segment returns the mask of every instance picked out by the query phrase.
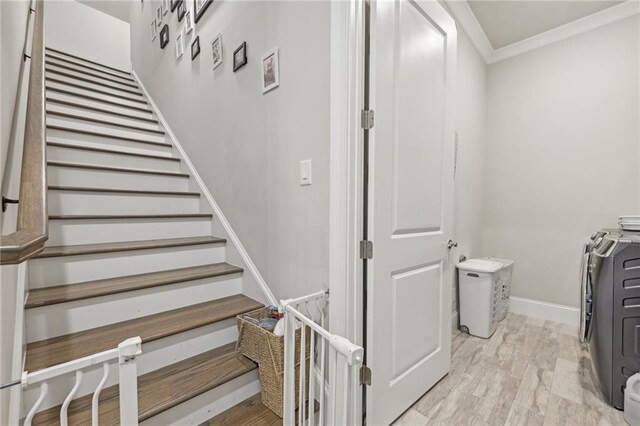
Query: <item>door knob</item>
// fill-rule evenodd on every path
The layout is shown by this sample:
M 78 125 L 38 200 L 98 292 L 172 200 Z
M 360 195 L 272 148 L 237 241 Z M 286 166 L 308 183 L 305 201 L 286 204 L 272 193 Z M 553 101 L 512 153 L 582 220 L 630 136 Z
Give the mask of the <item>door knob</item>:
M 451 249 L 458 246 L 458 243 L 453 241 L 454 240 L 449 239 L 447 243 L 447 248 L 450 249 Z

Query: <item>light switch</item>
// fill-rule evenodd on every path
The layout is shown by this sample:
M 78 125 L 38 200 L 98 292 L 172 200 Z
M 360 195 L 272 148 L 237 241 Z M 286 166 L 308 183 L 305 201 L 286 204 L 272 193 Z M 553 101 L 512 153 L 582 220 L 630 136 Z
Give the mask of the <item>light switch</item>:
M 312 184 L 312 164 L 311 160 L 305 160 L 300 162 L 300 186 L 308 186 Z

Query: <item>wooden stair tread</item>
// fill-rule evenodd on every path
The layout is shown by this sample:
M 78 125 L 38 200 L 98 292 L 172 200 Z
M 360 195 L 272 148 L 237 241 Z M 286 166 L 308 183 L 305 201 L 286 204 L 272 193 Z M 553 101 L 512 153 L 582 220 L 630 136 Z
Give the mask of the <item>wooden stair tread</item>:
M 114 80 L 104 81 L 97 81 L 94 77 L 94 79 L 89 78 L 89 76 L 79 76 L 72 74 L 66 70 L 62 70 L 54 69 L 49 65 L 45 66 L 45 73 L 53 74 L 67 78 L 76 80 L 115 90 L 119 90 L 120 91 L 138 96 L 145 96 L 136 86 L 123 82 L 122 87 L 110 84 L 108 84 Z
M 217 237 L 207 236 L 199 237 L 179 238 L 152 240 L 92 244 L 60 246 L 45 247 L 43 251 L 34 258 L 41 258 L 95 254 L 139 250 L 154 249 L 206 244 L 217 244 L 226 243 L 226 239 Z
M 48 52 L 53 52 L 59 55 L 62 55 L 79 60 L 92 64 L 123 74 L 123 77 L 131 78 L 131 73 L 111 66 L 94 61 L 72 54 L 53 48 L 47 46 L 45 49 Z
M 175 161 L 181 161 L 180 158 L 174 157 L 151 154 L 124 151 L 113 149 L 97 147 L 77 145 L 60 142 L 47 141 L 47 145 L 50 146 L 66 148 L 70 149 L 85 150 L 106 153 L 118 155 L 124 155 L 158 159 L 162 160 Z
M 131 219 L 160 219 L 183 218 L 211 218 L 214 216 L 209 213 L 178 213 L 174 214 L 134 214 L 128 215 L 124 214 L 120 215 L 98 215 L 100 214 L 92 215 L 48 215 L 49 220 L 108 220 Z
M 108 133 L 92 131 L 88 130 L 77 129 L 72 127 L 65 126 L 51 125 L 47 124 L 46 129 L 66 131 L 69 132 L 94 136 L 103 137 L 110 139 L 122 140 L 126 141 L 143 143 L 170 147 L 172 145 L 170 143 L 155 141 L 154 140 L 142 139 L 126 136 L 121 136 Z
M 54 161 L 47 161 L 47 166 L 88 169 L 94 170 L 111 171 L 129 173 L 136 173 L 147 174 L 162 175 L 178 177 L 188 177 L 191 176 L 187 173 L 167 171 L 140 169 L 118 167 L 88 164 L 82 163 L 77 163 Z
M 201 424 L 200 426 L 235 426 L 239 425 L 248 426 L 281 426 L 284 421 L 280 418 L 268 408 L 262 404 L 260 394 L 256 394 L 225 411 L 217 415 L 211 419 Z
M 52 77 L 47 76 L 45 80 L 47 91 L 49 87 L 49 83 L 60 84 L 66 86 L 73 87 L 81 90 L 85 90 L 93 93 L 97 93 L 108 96 L 128 101 L 147 105 L 147 101 L 144 99 L 144 95 L 135 95 L 127 96 L 124 94 L 119 94 L 108 91 L 87 86 L 83 84 L 76 83 Z
M 63 112 L 53 111 L 47 109 L 46 113 L 48 117 L 49 116 L 54 116 L 90 122 L 90 123 L 101 124 L 142 132 L 164 135 L 166 133 L 162 130 L 154 129 L 150 129 L 142 127 L 126 124 L 117 123 L 107 120 L 96 118 L 89 117 L 78 114 L 67 113 Z
M 134 110 L 147 113 L 152 113 L 147 104 L 147 107 L 128 105 L 117 102 L 95 97 L 85 94 L 74 92 L 72 91 L 54 87 L 47 87 L 46 92 L 54 92 L 66 95 L 85 99 L 100 103 L 116 106 L 120 108 Z
M 183 268 L 135 275 L 85 282 L 73 284 L 53 286 L 30 290 L 24 308 L 28 309 L 73 301 L 143 289 L 183 282 L 242 273 L 243 269 L 237 266 L 222 262 L 214 264 Z
M 79 109 L 97 112 L 108 115 L 112 115 L 133 120 L 147 122 L 155 124 L 159 123 L 157 119 L 153 118 L 149 118 L 128 114 L 113 111 L 108 109 L 100 108 L 83 104 L 77 102 L 67 101 L 49 97 L 47 97 L 45 102 L 50 103 L 57 104 Z
M 234 342 L 138 377 L 138 403 L 139 423 L 162 412 L 230 381 L 257 368 L 256 364 L 235 351 L 235 342 Z M 99 406 L 100 414 L 99 420 L 101 425 L 114 425 L 119 423 L 119 393 L 116 385 L 101 391 Z M 92 394 L 71 401 L 68 413 L 69 425 L 91 424 L 91 402 Z M 34 419 L 33 425 L 54 425 L 59 424 L 60 405 L 39 413 Z
M 140 336 L 143 343 L 149 342 L 234 317 L 243 313 L 260 308 L 262 304 L 242 294 L 238 294 L 208 302 L 130 320 L 27 344 L 25 370 L 30 372 L 35 371 L 114 348 L 123 341 L 131 337 Z
M 180 191 L 165 191 L 149 190 L 127 189 L 109 188 L 87 187 L 64 186 L 48 185 L 49 190 L 59 191 L 82 192 L 116 193 L 117 194 L 134 194 L 160 196 L 176 196 L 199 197 L 202 195 L 198 192 Z
M 137 89 L 140 89 L 133 80 L 116 76 L 109 74 L 100 74 L 99 69 L 91 72 L 91 68 L 84 68 L 80 66 L 73 66 L 67 62 L 48 55 L 45 63 L 48 68 L 52 67 L 58 69 L 62 69 L 66 71 L 84 75 L 110 82 L 115 83 Z

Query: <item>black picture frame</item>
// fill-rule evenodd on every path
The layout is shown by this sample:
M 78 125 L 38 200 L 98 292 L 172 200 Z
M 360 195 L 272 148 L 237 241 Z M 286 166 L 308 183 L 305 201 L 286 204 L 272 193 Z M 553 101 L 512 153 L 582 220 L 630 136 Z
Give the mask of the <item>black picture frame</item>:
M 191 45 L 191 59 L 194 60 L 200 53 L 200 47 L 199 36 L 197 36 L 194 40 Z
M 200 8 L 200 10 L 197 9 L 197 1 L 199 0 L 192 0 L 194 1 L 194 5 L 193 10 L 195 14 L 194 19 L 194 23 L 197 23 L 199 20 L 204 14 L 208 8 L 213 2 L 213 0 L 206 0 L 205 4 Z
M 184 0 L 181 0 L 178 5 L 177 8 L 177 13 L 178 21 L 181 22 L 184 17 L 186 13 L 186 5 Z
M 165 48 L 169 41 L 169 28 L 168 24 L 165 24 L 161 30 L 160 33 L 160 44 L 161 50 Z
M 247 64 L 248 59 L 247 58 L 247 51 L 246 53 L 247 43 L 243 42 L 234 52 L 233 57 L 233 71 L 235 72 Z M 242 57 L 238 58 L 238 53 L 242 53 Z
M 170 8 L 171 12 L 175 12 L 174 11 L 178 5 L 182 0 L 171 0 Z

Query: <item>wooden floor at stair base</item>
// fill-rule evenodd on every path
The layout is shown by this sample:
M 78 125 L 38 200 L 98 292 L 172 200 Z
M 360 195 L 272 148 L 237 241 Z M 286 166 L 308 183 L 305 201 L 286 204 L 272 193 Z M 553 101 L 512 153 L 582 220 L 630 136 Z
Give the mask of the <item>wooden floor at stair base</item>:
M 258 366 L 235 350 L 235 342 L 138 377 L 138 403 L 139 421 L 141 422 L 253 370 Z M 102 426 L 119 424 L 119 394 L 117 385 L 101 391 L 99 409 L 100 414 L 99 423 Z M 70 404 L 68 415 L 69 425 L 91 425 L 91 411 L 92 393 L 75 400 Z M 33 425 L 59 425 L 60 405 L 39 413 L 34 419 Z

